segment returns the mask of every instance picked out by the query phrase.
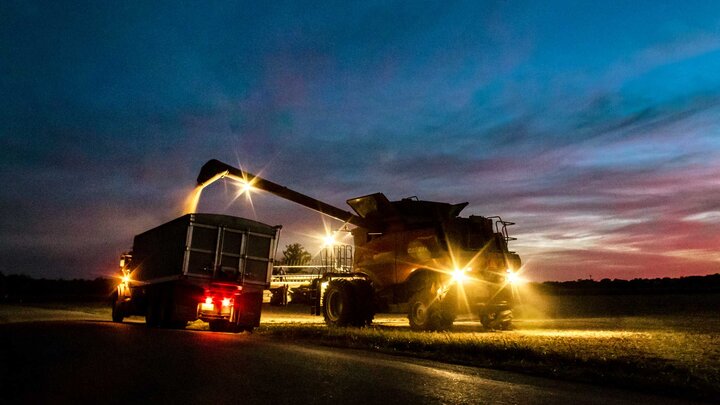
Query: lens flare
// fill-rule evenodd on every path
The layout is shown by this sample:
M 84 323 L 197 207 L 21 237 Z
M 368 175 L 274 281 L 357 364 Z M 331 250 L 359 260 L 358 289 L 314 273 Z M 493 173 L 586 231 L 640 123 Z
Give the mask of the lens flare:
M 508 284 L 515 285 L 521 284 L 524 280 L 523 279 L 517 272 L 513 272 L 509 269 L 506 274 L 506 280 Z
M 466 270 L 464 269 L 459 269 L 457 268 L 453 270 L 452 274 L 452 278 L 455 283 L 461 284 L 466 281 L 467 277 Z
M 242 194 L 249 193 L 254 189 L 252 185 L 253 184 L 247 183 L 243 183 L 240 188 L 240 193 Z
M 335 239 L 335 235 L 333 234 L 327 234 L 322 238 L 323 247 L 329 247 L 333 246 L 337 243 Z

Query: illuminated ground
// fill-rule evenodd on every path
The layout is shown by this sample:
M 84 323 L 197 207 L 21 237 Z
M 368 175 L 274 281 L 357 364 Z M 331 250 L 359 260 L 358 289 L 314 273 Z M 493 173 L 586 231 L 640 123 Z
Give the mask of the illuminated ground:
M 451 333 L 419 333 L 410 331 L 404 314 L 378 314 L 372 327 L 362 329 L 350 328 L 328 329 L 320 316 L 311 316 L 306 306 L 275 307 L 266 305 L 263 310 L 262 323 L 255 336 L 281 341 L 361 349 L 414 356 L 471 365 L 526 372 L 532 374 L 634 389 L 666 395 L 706 399 L 720 397 L 720 321 L 714 314 L 566 318 L 544 319 L 517 319 L 515 330 L 498 332 L 484 330 L 476 319 L 468 315 L 459 317 Z M 98 304 L 90 305 L 54 305 L 36 306 L 0 305 L 0 323 L 13 323 L 27 321 L 107 321 L 110 317 L 109 308 Z M 189 331 L 207 331 L 207 324 L 198 321 L 188 326 Z M 141 317 L 130 317 L 126 322 L 140 327 L 145 320 Z

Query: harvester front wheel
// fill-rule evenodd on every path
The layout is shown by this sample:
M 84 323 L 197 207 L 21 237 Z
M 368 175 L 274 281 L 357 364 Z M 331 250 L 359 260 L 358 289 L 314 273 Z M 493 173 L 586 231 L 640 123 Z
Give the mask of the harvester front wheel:
M 444 297 L 433 293 L 432 288 L 419 291 L 413 294 L 409 302 L 410 303 L 408 316 L 410 328 L 417 331 L 442 331 L 450 329 L 454 322 L 456 315 L 456 295 L 450 292 L 446 293 Z
M 482 326 L 489 330 L 508 330 L 512 329 L 512 310 L 506 307 L 500 307 L 489 310 L 483 310 L 480 314 L 480 319 Z
M 415 331 L 429 330 L 431 316 L 432 298 L 426 291 L 421 291 L 413 294 L 409 302 L 409 310 L 408 317 L 411 330 L 417 330 Z

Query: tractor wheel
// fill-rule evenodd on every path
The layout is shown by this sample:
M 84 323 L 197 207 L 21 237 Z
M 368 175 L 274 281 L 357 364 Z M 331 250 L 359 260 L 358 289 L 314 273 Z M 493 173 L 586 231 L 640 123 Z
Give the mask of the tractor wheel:
M 325 322 L 329 326 L 347 326 L 357 323 L 356 318 L 356 303 L 353 288 L 351 284 L 346 280 L 338 279 L 330 281 L 323 297 L 323 305 L 322 309 Z
M 372 286 L 368 281 L 360 279 L 356 279 L 351 281 L 355 298 L 356 308 L 356 313 L 354 317 L 353 325 L 362 327 L 363 326 L 367 326 L 371 324 L 375 314 L 374 299 L 374 290 Z
M 115 295 L 112 304 L 112 321 L 117 323 L 121 323 L 125 317 L 117 298 L 117 295 Z

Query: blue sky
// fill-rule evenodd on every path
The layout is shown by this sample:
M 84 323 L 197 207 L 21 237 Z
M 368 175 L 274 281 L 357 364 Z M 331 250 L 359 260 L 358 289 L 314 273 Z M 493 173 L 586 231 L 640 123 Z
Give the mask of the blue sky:
M 189 2 L 50 2 L 10 1 L 0 4 L 0 180 L 4 184 L 0 199 L 0 271 L 50 277 L 96 277 L 114 272 L 117 254 L 130 247 L 133 235 L 176 216 L 202 164 L 211 157 L 241 165 L 270 179 L 346 209 L 345 199 L 381 190 L 393 200 L 412 195 L 435 201 L 471 202 L 464 214 L 499 215 L 514 221 L 515 249 L 523 256 L 531 279 L 669 277 L 720 272 L 720 16 L 717 2 L 445 2 L 276 2 L 272 5 Z M 315 251 L 307 234 L 322 229 L 322 219 L 314 213 L 267 196 L 254 196 L 255 211 L 220 184 L 205 193 L 199 208 L 285 225 L 282 243 L 300 242 Z

